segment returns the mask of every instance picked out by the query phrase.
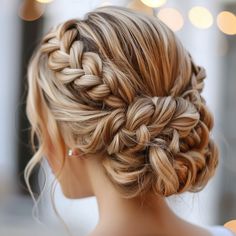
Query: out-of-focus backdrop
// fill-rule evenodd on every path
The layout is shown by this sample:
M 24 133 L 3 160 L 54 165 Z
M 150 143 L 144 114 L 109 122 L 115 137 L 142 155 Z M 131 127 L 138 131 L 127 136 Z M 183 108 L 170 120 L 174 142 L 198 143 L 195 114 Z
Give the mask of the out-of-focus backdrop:
M 28 132 L 29 126 L 25 113 L 26 79 L 26 69 L 29 58 L 40 38 L 51 26 L 67 19 L 77 17 L 82 18 L 85 13 L 101 5 L 116 5 L 125 6 L 157 16 L 176 32 L 186 48 L 191 52 L 197 63 L 205 67 L 208 75 L 203 93 L 215 117 L 215 126 L 213 135 L 220 146 L 220 164 L 216 174 L 203 191 L 193 194 L 188 193 L 168 198 L 168 202 L 176 213 L 188 220 L 201 225 L 223 224 L 232 219 L 236 219 L 236 117 L 236 0 L 171 0 L 167 1 L 163 0 L 122 0 L 116 1 L 83 0 L 0 0 L 0 69 L 1 73 L 0 80 L 0 109 L 1 113 L 0 126 L 0 236 L 23 235 L 66 235 L 63 225 L 54 212 L 50 199 L 49 188 L 53 177 L 50 170 L 46 170 L 48 177 L 45 191 L 39 203 L 39 218 L 41 224 L 32 218 L 32 212 L 33 202 L 26 189 L 23 179 L 23 169 L 31 157 Z M 97 207 L 95 198 L 90 198 L 79 200 L 69 200 L 64 197 L 58 185 L 56 189 L 56 205 L 58 212 L 72 232 L 76 235 L 86 235 L 96 224 L 98 217 Z M 31 180 L 34 191 L 38 192 L 41 183 L 37 181 L 37 175 L 43 176 L 42 172 L 36 168 Z

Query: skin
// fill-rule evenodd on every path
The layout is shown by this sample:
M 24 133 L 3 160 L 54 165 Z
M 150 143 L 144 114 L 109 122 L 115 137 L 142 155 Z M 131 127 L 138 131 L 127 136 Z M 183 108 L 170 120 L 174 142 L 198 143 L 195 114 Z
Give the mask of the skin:
M 78 199 L 86 197 L 95 196 L 97 200 L 99 213 L 99 220 L 95 228 L 90 232 L 88 236 L 159 236 L 173 236 L 180 235 L 203 236 L 212 236 L 210 232 L 203 228 L 188 222 L 176 215 L 169 207 L 164 198 L 151 194 L 147 194 L 141 202 L 141 198 L 129 199 L 122 198 L 107 177 L 101 164 L 102 157 L 87 155 L 80 157 L 66 157 L 61 174 L 58 178 L 60 184 L 64 195 L 68 198 L 74 199 Z M 53 156 L 51 152 L 47 159 L 54 173 L 56 173 L 61 166 L 62 158 L 60 161 L 57 154 Z

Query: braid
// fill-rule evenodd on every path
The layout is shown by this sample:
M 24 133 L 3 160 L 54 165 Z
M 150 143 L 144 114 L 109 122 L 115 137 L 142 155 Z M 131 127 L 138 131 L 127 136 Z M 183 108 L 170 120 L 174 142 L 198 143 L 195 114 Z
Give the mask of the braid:
M 148 175 L 152 184 L 148 188 L 159 194 L 166 196 L 183 192 L 187 190 L 195 192 L 201 190 L 207 183 L 206 176 L 213 176 L 212 170 L 218 165 L 218 150 L 212 139 L 208 141 L 210 132 L 213 126 L 213 117 L 204 103 L 205 101 L 200 94 L 204 85 L 203 80 L 206 76 L 204 68 L 195 66 L 192 61 L 194 71 L 191 78 L 191 84 L 185 92 L 177 97 L 159 97 L 139 98 L 127 108 L 126 115 L 123 110 L 119 113 L 122 127 L 118 132 L 111 133 L 112 141 L 107 150 L 109 154 L 115 154 L 117 158 L 108 160 L 105 165 L 111 176 L 116 176 L 115 183 L 123 186 L 123 179 L 119 177 L 129 175 L 129 184 L 133 185 L 138 184 L 137 179 Z M 137 187 L 128 194 L 135 196 L 143 191 L 148 191 L 145 184 L 144 189 Z M 112 127 L 112 120 L 116 122 L 113 115 L 109 123 Z M 129 161 L 123 161 L 126 156 L 130 156 Z M 132 173 L 129 166 L 133 167 Z M 153 176 L 153 172 L 159 174 Z M 149 158 L 144 158 L 145 154 Z M 130 177 L 133 172 L 133 178 Z
M 74 95 L 79 96 L 80 100 L 88 104 L 97 106 L 101 103 L 113 108 L 121 107 L 126 105 L 126 103 L 133 99 L 133 96 L 129 98 L 124 94 L 119 94 L 116 89 L 120 86 L 127 86 L 120 84 L 122 78 L 117 77 L 115 73 L 106 73 L 106 69 L 103 68 L 103 64 L 100 54 L 90 51 L 85 51 L 83 41 L 79 40 L 79 34 L 77 28 L 71 28 L 71 26 L 76 27 L 77 20 L 72 20 L 61 26 L 54 32 L 46 36 L 43 40 L 43 44 L 40 52 L 48 54 L 48 65 L 49 69 L 55 72 L 55 75 L 62 84 L 72 86 Z
M 39 69 L 39 83 L 42 89 L 48 106 L 59 126 L 65 141 L 70 145 L 75 145 L 84 153 L 100 153 L 106 156 L 102 163 L 109 178 L 124 196 L 130 198 L 151 191 L 164 196 L 168 196 L 186 191 L 198 191 L 204 187 L 214 172 L 218 163 L 218 148 L 210 137 L 210 132 L 213 127 L 213 116 L 207 107 L 205 99 L 201 96 L 206 76 L 205 68 L 196 65 L 191 56 L 169 29 L 155 18 L 150 18 L 143 27 L 134 24 L 132 19 L 127 16 L 126 22 L 104 12 L 90 13 L 86 20 L 69 20 L 52 29 L 42 40 L 40 50 Z M 117 23 L 124 30 L 123 34 L 115 28 Z M 126 30 L 128 24 L 131 30 Z M 142 22 L 141 15 L 138 22 Z

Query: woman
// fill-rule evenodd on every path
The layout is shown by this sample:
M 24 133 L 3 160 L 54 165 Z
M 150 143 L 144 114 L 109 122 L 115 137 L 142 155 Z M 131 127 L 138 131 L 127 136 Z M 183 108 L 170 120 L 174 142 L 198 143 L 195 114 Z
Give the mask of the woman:
M 214 174 L 218 163 L 218 148 L 210 136 L 213 125 L 213 117 L 201 95 L 206 75 L 204 68 L 196 65 L 191 56 L 171 30 L 156 18 L 126 8 L 115 6 L 106 6 L 87 13 L 84 19 L 72 19 L 57 25 L 44 37 L 33 55 L 28 68 L 27 116 L 32 126 L 31 138 L 33 147 L 36 152 L 26 168 L 25 175 L 27 182 L 32 168 L 45 156 L 60 184 L 65 197 L 77 199 L 96 195 L 99 211 L 99 222 L 89 236 L 133 236 L 180 235 L 203 236 L 219 235 L 233 236 L 232 232 L 222 226 L 204 228 L 190 223 L 175 215 L 165 201 L 165 197 L 189 191 L 194 192 L 200 191 Z M 37 150 L 34 145 L 34 135 L 36 134 L 40 145 Z

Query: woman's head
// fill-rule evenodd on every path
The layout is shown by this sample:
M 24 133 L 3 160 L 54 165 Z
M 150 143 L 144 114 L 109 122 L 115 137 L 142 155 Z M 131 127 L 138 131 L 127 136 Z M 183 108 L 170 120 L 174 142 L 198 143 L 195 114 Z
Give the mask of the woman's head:
M 206 76 L 204 68 L 196 65 L 191 56 L 172 31 L 157 18 L 145 15 L 123 7 L 108 6 L 99 8 L 87 13 L 83 19 L 73 19 L 62 23 L 53 28 L 42 40 L 31 59 L 28 70 L 28 78 L 27 115 L 32 126 L 32 144 L 36 133 L 39 143 L 39 148 L 30 162 L 26 170 L 26 178 L 30 174 L 32 167 L 45 155 L 54 172 L 58 175 L 59 181 L 65 193 L 73 188 L 67 196 L 80 197 L 92 195 L 86 163 L 91 159 L 104 171 L 111 182 L 123 196 L 130 198 L 150 192 L 156 193 L 162 196 L 168 196 L 186 191 L 196 192 L 202 189 L 213 175 L 218 163 L 218 149 L 210 135 L 213 125 L 213 117 L 201 95 L 204 85 L 204 80 Z M 68 147 L 76 147 L 83 156 L 68 160 L 66 151 Z

